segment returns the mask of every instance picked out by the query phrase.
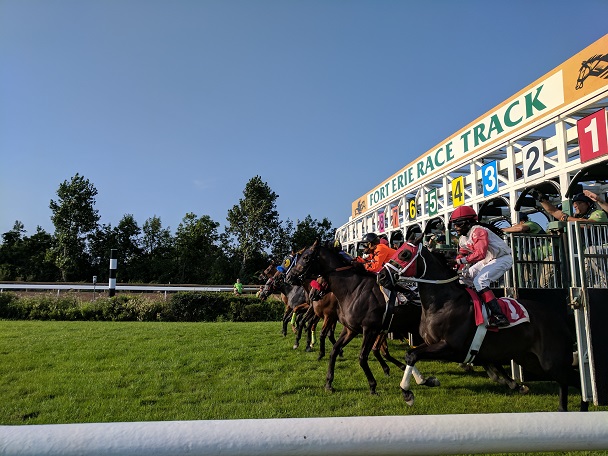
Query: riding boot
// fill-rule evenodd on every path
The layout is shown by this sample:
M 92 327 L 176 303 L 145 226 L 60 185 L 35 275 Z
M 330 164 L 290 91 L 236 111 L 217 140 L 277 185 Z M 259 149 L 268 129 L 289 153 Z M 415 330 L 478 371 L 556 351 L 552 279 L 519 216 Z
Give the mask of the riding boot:
M 510 325 L 508 320 L 501 310 L 496 298 L 491 290 L 487 288 L 483 288 L 479 293 L 489 312 L 488 323 L 488 327 L 505 327 Z

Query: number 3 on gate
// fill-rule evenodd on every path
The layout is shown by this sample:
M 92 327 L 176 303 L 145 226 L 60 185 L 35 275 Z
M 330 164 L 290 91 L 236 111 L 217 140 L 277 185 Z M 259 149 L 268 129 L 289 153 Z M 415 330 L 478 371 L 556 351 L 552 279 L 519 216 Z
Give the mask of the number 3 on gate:
M 497 164 L 496 160 L 486 164 L 482 168 L 482 179 L 483 193 L 485 197 L 494 193 L 498 192 L 498 173 Z

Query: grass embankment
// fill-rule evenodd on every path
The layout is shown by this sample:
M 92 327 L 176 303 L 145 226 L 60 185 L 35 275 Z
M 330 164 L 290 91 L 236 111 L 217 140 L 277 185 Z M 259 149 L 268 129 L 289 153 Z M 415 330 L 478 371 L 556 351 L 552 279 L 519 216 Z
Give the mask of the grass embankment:
M 437 375 L 442 384 L 440 388 L 427 388 L 415 385 L 416 403 L 410 408 L 402 401 L 398 386 L 402 372 L 393 365 L 390 377 L 385 377 L 376 361 L 370 358 L 371 368 L 378 381 L 378 396 L 370 395 L 366 379 L 358 364 L 359 338 L 352 342 L 337 363 L 333 394 L 324 390 L 327 361 L 317 361 L 317 353 L 306 353 L 302 348 L 292 351 L 293 335 L 283 338 L 280 334 L 280 323 L 180 323 L 0 321 L 0 425 L 100 422 L 350 416 L 525 412 L 557 411 L 557 385 L 546 382 L 534 382 L 528 395 L 522 396 L 490 381 L 481 369 L 465 374 L 455 363 L 421 362 L 418 366 L 425 375 Z M 403 356 L 403 347 L 397 341 L 390 341 L 391 352 L 400 360 Z M 578 410 L 579 395 L 571 389 L 570 410 Z M 591 412 L 608 408 L 591 406 Z M 602 454 L 578 452 L 565 454 Z

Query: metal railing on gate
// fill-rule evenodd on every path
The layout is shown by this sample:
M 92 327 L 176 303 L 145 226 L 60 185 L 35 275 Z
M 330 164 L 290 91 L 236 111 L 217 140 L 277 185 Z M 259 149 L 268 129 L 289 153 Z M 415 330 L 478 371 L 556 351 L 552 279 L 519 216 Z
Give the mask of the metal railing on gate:
M 563 236 L 559 234 L 540 234 L 532 235 L 524 233 L 511 233 L 508 240 L 513 253 L 513 266 L 506 282 L 512 287 L 519 288 L 556 288 L 563 289 L 568 284 L 568 265 L 563 242 Z
M 608 223 L 595 223 L 571 222 L 567 224 L 570 235 L 568 237 L 571 262 L 572 278 L 572 287 L 598 288 L 608 288 L 607 280 L 608 268 Z
M 581 381 L 582 395 L 585 400 L 592 400 L 597 405 L 604 405 L 608 403 L 608 334 L 605 329 L 608 324 L 608 286 L 607 282 L 608 264 L 608 223 L 587 223 L 578 221 L 568 223 L 567 232 L 571 274 L 570 295 L 570 302 L 574 310 L 574 315 L 579 369 Z

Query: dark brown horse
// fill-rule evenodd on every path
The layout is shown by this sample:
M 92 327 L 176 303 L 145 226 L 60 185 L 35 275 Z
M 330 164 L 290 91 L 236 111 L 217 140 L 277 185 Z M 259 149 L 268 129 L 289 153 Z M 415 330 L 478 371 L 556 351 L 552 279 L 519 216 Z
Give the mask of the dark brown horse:
M 336 342 L 334 335 L 336 325 L 339 321 L 339 305 L 338 300 L 332 292 L 328 291 L 318 291 L 314 289 L 309 291 L 309 295 L 312 302 L 312 307 L 315 317 L 315 321 L 323 320 L 323 324 L 319 340 L 319 349 L 318 360 L 321 360 L 325 355 L 325 339 L 328 337 L 333 346 Z M 394 358 L 390 353 L 387 341 L 387 332 L 382 332 L 376 340 L 372 348 L 372 352 L 378 361 L 386 375 L 390 375 L 390 368 L 385 361 L 385 359 L 399 367 L 402 371 L 406 368 L 405 364 Z M 414 312 L 414 316 L 410 314 L 408 318 L 419 321 L 420 317 L 419 307 L 407 309 L 411 312 Z M 320 277 L 315 280 L 325 286 L 327 284 L 324 278 Z M 397 312 L 402 316 L 406 312 Z
M 378 337 L 383 331 L 392 330 L 389 326 L 392 314 L 389 310 L 389 305 L 376 281 L 376 275 L 355 268 L 333 249 L 315 242 L 312 246 L 302 251 L 298 260 L 287 274 L 287 281 L 303 281 L 322 276 L 329 283 L 329 288 L 338 300 L 338 315 L 344 327 L 338 339 L 331 349 L 325 387 L 332 392 L 336 359 L 341 350 L 358 334 L 362 334 L 363 339 L 359 355 L 359 363 L 367 378 L 371 394 L 375 394 L 377 383 L 368 363 L 369 354 Z M 418 329 L 416 324 L 413 328 L 406 327 L 406 319 L 392 318 L 396 330 L 401 333 L 414 332 Z M 414 373 L 417 383 L 436 387 L 439 383 L 433 376 L 426 379 L 418 373 Z
M 466 358 L 476 331 L 470 294 L 458 281 L 456 273 L 448 267 L 443 255 L 433 253 L 421 244 L 405 243 L 397 252 L 391 261 L 380 274 L 380 282 L 389 288 L 400 289 L 399 280 L 413 280 L 417 282 L 422 303 L 422 314 L 420 331 L 425 343 L 408 352 L 406 359 L 407 367 L 401 385 L 403 396 L 409 406 L 413 404 L 414 396 L 410 389 L 410 370 L 418 360 L 439 360 L 461 362 Z M 528 372 L 557 382 L 559 386 L 559 411 L 566 411 L 568 404 L 568 386 L 579 387 L 579 376 L 572 366 L 572 338 L 567 324 L 566 309 L 561 310 L 550 303 L 521 300 L 528 313 L 530 321 L 494 332 L 488 331 L 475 359 L 476 364 L 502 365 L 514 360 Z M 589 403 L 581 401 L 581 410 L 587 410 Z M 395 274 L 395 259 L 399 265 Z

